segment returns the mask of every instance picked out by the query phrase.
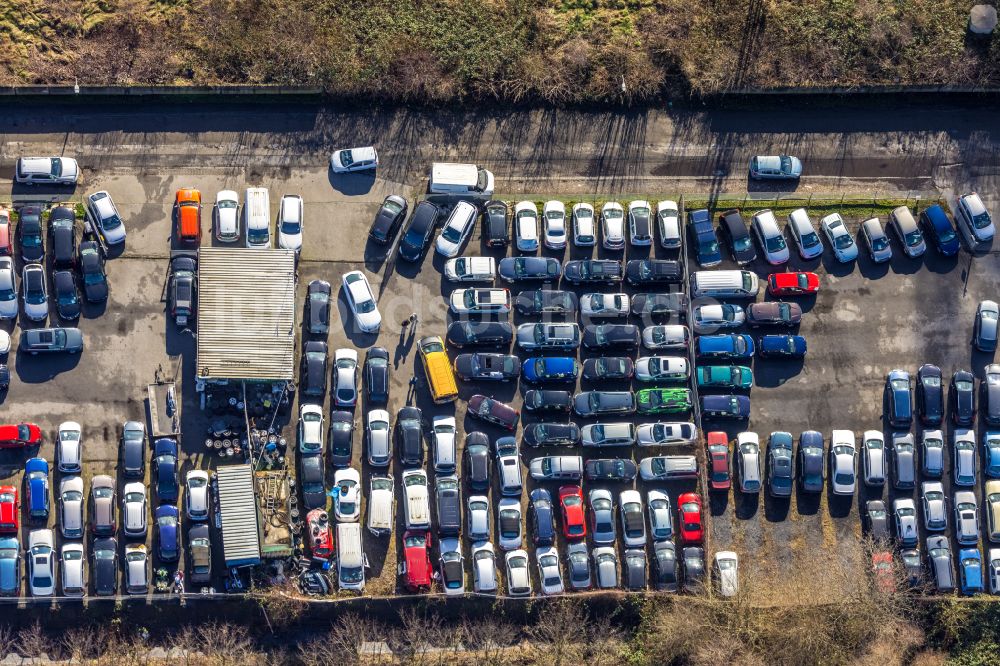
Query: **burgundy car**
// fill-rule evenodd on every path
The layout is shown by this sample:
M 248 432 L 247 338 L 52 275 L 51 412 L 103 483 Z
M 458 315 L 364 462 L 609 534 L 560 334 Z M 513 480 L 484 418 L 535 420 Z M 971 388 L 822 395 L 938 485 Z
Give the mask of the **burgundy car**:
M 745 318 L 748 325 L 752 327 L 770 325 L 791 327 L 799 324 L 802 316 L 802 308 L 796 303 L 777 301 L 769 301 L 767 302 L 753 303 L 747 307 Z
M 727 491 L 731 485 L 731 479 L 729 461 L 729 444 L 727 432 L 721 431 L 713 431 L 706 434 L 706 444 L 711 465 L 709 479 L 709 486 L 711 491 Z
M 507 404 L 477 393 L 468 400 L 468 413 L 483 420 L 500 426 L 512 431 L 516 429 L 520 414 L 519 411 Z

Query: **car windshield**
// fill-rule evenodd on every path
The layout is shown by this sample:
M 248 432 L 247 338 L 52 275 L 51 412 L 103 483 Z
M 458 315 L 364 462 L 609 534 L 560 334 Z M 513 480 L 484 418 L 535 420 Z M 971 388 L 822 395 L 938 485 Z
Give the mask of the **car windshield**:
M 733 240 L 733 246 L 736 251 L 741 252 L 749 249 L 752 243 L 751 239 L 748 237 L 741 237 Z
M 889 247 L 889 243 L 887 237 L 882 236 L 872 239 L 872 246 L 873 250 L 878 251 L 883 251 Z
M 907 379 L 893 379 L 891 382 L 892 389 L 895 391 L 904 391 L 909 389 L 909 383 Z
M 802 236 L 802 243 L 804 247 L 812 247 L 820 243 L 818 236 L 815 232 L 809 232 Z
M 269 242 L 269 229 L 265 228 L 251 228 L 253 227 L 247 229 L 247 239 L 250 244 L 261 244 Z
M 413 486 L 426 486 L 426 478 L 421 474 L 417 474 L 415 475 L 409 475 L 404 478 L 404 485 L 408 487 Z
M 301 229 L 301 223 L 297 220 L 283 220 L 281 225 L 281 229 L 282 233 L 293 235 L 300 233 Z
M 765 244 L 766 248 L 769 252 L 775 252 L 780 251 L 786 248 L 786 243 L 780 234 L 767 237 Z
M 100 560 L 113 560 L 115 557 L 115 551 L 110 549 L 99 549 L 94 552 L 94 558 Z
M 442 237 L 452 243 L 457 243 L 461 240 L 462 234 L 462 229 L 455 226 L 447 225 L 442 232 Z
M 839 485 L 848 485 L 853 483 L 854 479 L 853 474 L 847 473 L 839 472 L 835 474 L 835 482 Z
M 975 228 L 982 229 L 990 225 L 991 221 L 989 213 L 985 211 L 979 214 L 972 217 L 973 224 Z
M 207 485 L 206 479 L 199 477 L 188 477 L 188 487 L 192 489 L 196 489 L 204 487 Z
M 700 243 L 698 252 L 702 255 L 713 255 L 718 253 L 718 242 L 714 240 L 710 240 L 705 242 Z
M 907 245 L 911 247 L 919 245 L 922 241 L 922 235 L 919 230 L 915 230 L 905 235 L 905 241 Z
M 922 378 L 922 382 L 925 387 L 932 388 L 941 387 L 941 378 L 936 376 L 926 376 Z
M 971 391 L 973 387 L 972 382 L 963 380 L 959 380 L 954 382 L 956 387 L 959 391 Z
M 159 525 L 165 527 L 173 526 L 177 524 L 177 519 L 172 516 L 162 516 L 156 520 Z

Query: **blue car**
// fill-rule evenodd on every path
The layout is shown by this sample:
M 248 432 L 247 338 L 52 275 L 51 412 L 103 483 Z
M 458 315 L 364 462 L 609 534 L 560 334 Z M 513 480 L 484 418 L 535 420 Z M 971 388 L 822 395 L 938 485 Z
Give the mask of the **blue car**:
M 179 559 L 179 511 L 174 505 L 164 504 L 157 507 L 154 513 L 155 525 L 157 540 L 157 550 L 159 557 L 162 561 L 175 561 Z
M 909 428 L 912 421 L 912 403 L 910 387 L 910 377 L 908 372 L 898 369 L 894 369 L 887 376 L 886 389 L 889 410 L 888 414 L 890 426 L 898 428 Z
M 579 372 L 579 365 L 575 358 L 569 357 L 533 357 L 524 361 L 522 368 L 522 377 L 530 383 L 551 382 L 575 382 Z
M 701 267 L 712 267 L 720 264 L 722 259 L 720 248 L 713 224 L 707 208 L 688 212 L 688 226 L 692 239 L 692 243 L 695 248 L 698 262 Z
M 703 417 L 722 419 L 748 420 L 750 415 L 750 399 L 743 395 L 709 395 L 701 398 L 701 412 Z
M 49 466 L 46 460 L 36 457 L 25 461 L 25 482 L 27 490 L 29 511 L 30 520 L 43 521 L 47 520 L 49 513 Z
M 17 595 L 20 590 L 21 569 L 20 562 L 20 550 L 19 543 L 16 537 L 7 536 L 0 539 L 0 595 L 9 596 Z
M 993 479 L 1000 478 L 1000 431 L 987 431 L 983 437 L 983 451 L 984 471 L 987 478 Z
M 701 336 L 696 339 L 696 353 L 698 357 L 718 359 L 748 359 L 753 357 L 755 349 L 753 339 L 747 334 L 721 334 Z
M 177 502 L 179 489 L 177 478 L 178 456 L 178 446 L 175 440 L 167 438 L 156 439 L 154 446 L 154 470 L 156 482 L 156 492 L 159 499 L 166 502 Z
M 932 240 L 940 253 L 946 256 L 953 256 L 960 250 L 960 241 L 948 215 L 941 206 L 935 204 L 920 213 L 919 218 L 927 236 Z
M 807 347 L 806 341 L 803 336 L 795 335 L 765 335 L 760 338 L 758 353 L 762 358 L 802 358 L 806 355 Z
M 969 596 L 983 592 L 982 560 L 978 549 L 974 548 L 966 548 L 959 551 L 960 590 L 963 595 Z

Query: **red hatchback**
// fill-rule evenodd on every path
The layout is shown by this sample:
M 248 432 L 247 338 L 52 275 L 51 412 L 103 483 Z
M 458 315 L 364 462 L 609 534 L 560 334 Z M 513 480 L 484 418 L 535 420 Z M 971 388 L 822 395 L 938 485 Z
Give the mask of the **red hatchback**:
M 6 424 L 0 425 L 0 448 L 12 448 L 37 445 L 41 443 L 42 439 L 42 434 L 38 425 L 30 423 L 21 423 L 19 424 Z
M 9 534 L 15 534 L 19 531 L 18 492 L 16 486 L 0 486 L 0 533 Z
M 709 486 L 712 491 L 727 491 L 731 486 L 731 477 L 729 461 L 729 445 L 727 433 L 722 431 L 713 431 L 706 434 L 708 457 L 710 464 Z
M 688 545 L 701 544 L 703 537 L 703 530 L 701 513 L 702 503 L 700 497 L 695 493 L 684 493 L 678 497 L 679 525 L 679 531 L 682 544 Z
M 573 540 L 583 539 L 586 535 L 586 526 L 583 495 L 580 487 L 568 485 L 559 488 L 559 497 L 563 519 L 563 530 L 565 538 Z
M 430 591 L 432 572 L 429 554 L 431 543 L 431 533 L 427 531 L 408 530 L 404 534 L 405 586 L 408 591 L 416 593 Z
M 819 288 L 819 278 L 814 272 L 785 272 L 783 273 L 774 273 L 768 276 L 768 292 L 774 296 L 789 296 L 815 294 Z

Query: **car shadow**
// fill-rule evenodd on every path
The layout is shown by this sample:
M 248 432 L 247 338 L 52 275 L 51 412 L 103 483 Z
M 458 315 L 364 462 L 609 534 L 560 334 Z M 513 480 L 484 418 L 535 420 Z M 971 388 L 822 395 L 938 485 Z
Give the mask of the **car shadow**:
M 854 272 L 857 264 L 857 260 L 853 260 L 845 263 L 839 261 L 832 252 L 825 252 L 822 256 L 822 264 L 825 273 L 831 276 L 838 277 L 844 277 Z
M 42 354 L 32 355 L 18 350 L 16 354 L 15 369 L 18 379 L 23 383 L 32 384 L 45 382 L 53 379 L 62 373 L 71 371 L 78 366 L 83 352 L 74 354 L 59 353 L 55 354 Z
M 888 274 L 890 269 L 891 261 L 879 264 L 874 262 L 867 253 L 860 252 L 858 257 L 857 264 L 859 271 L 866 279 L 873 280 L 881 278 Z
M 378 338 L 378 332 L 370 333 L 363 331 L 357 326 L 356 319 L 348 303 L 343 284 L 338 291 L 336 304 L 340 315 L 340 320 L 344 334 L 350 341 L 353 346 L 359 348 L 364 349 L 373 346 Z
M 893 273 L 903 275 L 910 275 L 918 272 L 924 263 L 922 257 L 912 258 L 901 252 L 894 252 L 894 253 L 888 264 Z
M 364 195 L 371 191 L 377 176 L 376 170 L 350 173 L 335 173 L 332 169 L 328 169 L 328 179 L 330 184 L 335 190 L 344 195 L 351 196 Z
M 851 511 L 854 497 L 853 495 L 835 495 L 832 491 L 832 479 L 828 479 L 827 494 L 829 515 L 833 518 L 843 518 L 849 515 Z
M 711 517 L 718 517 L 724 515 L 728 507 L 730 494 L 729 492 L 716 491 L 716 492 L 708 492 L 708 504 Z
M 798 484 L 796 484 L 795 495 L 795 501 L 796 511 L 799 515 L 808 516 L 812 516 L 817 514 L 822 500 L 822 493 L 809 493 L 803 492 Z
M 734 489 L 734 514 L 737 519 L 742 520 L 747 520 L 752 518 L 758 513 L 759 505 L 759 493 L 743 493 Z
M 781 386 L 788 381 L 801 373 L 804 366 L 805 359 L 790 359 L 786 360 L 768 359 L 758 359 L 753 362 L 754 383 L 756 387 L 773 388 Z
M 959 265 L 959 254 L 948 256 L 944 255 L 937 251 L 928 249 L 924 256 L 924 264 L 928 270 L 935 273 L 944 274 L 951 272 Z
M 791 501 L 790 497 L 786 498 L 778 497 L 773 497 L 768 493 L 764 493 L 764 514 L 766 521 L 774 523 L 784 521 L 788 516 L 790 511 Z

